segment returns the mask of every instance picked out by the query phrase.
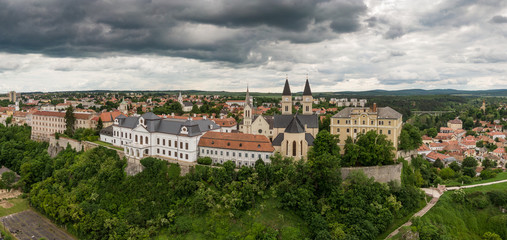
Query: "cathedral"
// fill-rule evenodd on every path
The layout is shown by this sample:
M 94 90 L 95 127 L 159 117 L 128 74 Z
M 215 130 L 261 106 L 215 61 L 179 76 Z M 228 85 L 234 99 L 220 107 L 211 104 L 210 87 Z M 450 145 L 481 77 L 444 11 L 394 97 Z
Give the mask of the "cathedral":
M 259 134 L 265 135 L 272 140 L 272 144 L 276 151 L 281 153 L 282 156 L 294 157 L 296 159 L 306 158 L 309 147 L 313 145 L 313 141 L 319 130 L 319 122 L 317 114 L 313 114 L 312 107 L 313 99 L 308 78 L 307 79 L 304 87 L 302 105 L 302 114 L 293 113 L 293 99 L 288 79 L 286 79 L 282 95 L 281 108 L 282 115 L 268 116 L 252 116 L 252 105 L 249 101 L 249 93 L 247 88 L 247 99 L 245 104 L 243 124 L 240 128 L 244 133 Z M 257 126 L 253 123 L 257 121 Z

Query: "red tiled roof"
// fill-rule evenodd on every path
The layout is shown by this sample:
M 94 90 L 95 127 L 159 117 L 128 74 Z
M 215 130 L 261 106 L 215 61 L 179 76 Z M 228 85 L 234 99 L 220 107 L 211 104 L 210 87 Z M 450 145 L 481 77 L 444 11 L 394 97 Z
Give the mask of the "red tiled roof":
M 422 140 L 432 140 L 432 138 L 426 135 L 424 135 L 423 137 L 422 135 Z
M 460 119 L 456 118 L 454 119 L 449 121 L 449 123 L 454 124 L 462 124 L 462 121 Z
M 435 152 L 430 152 L 430 153 L 425 156 L 427 157 L 435 160 L 438 159 L 443 160 L 449 158 L 450 156 L 443 154 L 442 154 Z
M 198 146 L 201 147 L 206 147 L 226 149 L 239 150 L 250 151 L 271 152 L 275 151 L 271 143 L 267 137 L 263 135 L 259 135 L 239 133 L 230 133 L 214 132 L 208 131 L 201 137 Z
M 222 127 L 231 127 L 237 125 L 237 123 L 235 119 L 231 117 L 230 118 L 218 119 L 213 119 L 214 122 Z
M 498 148 L 494 150 L 493 153 L 503 153 L 501 154 L 506 153 L 505 150 L 505 148 Z
M 124 115 L 119 111 L 114 111 L 112 112 L 105 112 L 101 113 L 99 117 L 102 119 L 102 122 L 113 122 L 115 118 L 121 115 Z
M 426 144 L 422 144 L 417 150 L 418 151 L 429 151 L 430 150 L 428 146 Z

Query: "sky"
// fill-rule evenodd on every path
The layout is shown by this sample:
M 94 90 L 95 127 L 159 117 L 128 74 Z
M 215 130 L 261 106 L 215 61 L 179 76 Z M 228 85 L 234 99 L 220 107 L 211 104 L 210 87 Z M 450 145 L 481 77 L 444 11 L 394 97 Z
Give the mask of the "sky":
M 95 90 L 206 90 L 244 91 L 247 85 L 255 92 L 281 92 L 287 76 L 293 92 L 302 92 L 307 75 L 314 92 L 417 89 L 458 89 L 462 90 L 507 89 L 507 0 L 501 0 L 276 0 L 109 0 L 105 1 L 93 0 L 0 0 L 0 92 Z

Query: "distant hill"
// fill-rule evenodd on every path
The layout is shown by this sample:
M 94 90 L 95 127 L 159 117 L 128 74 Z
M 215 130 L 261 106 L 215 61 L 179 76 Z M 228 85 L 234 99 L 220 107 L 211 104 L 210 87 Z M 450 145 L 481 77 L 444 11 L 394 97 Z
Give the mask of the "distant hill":
M 404 90 L 395 90 L 391 91 L 387 90 L 353 91 L 329 92 L 314 92 L 314 96 L 321 97 L 326 97 L 355 96 L 359 97 L 378 96 L 410 96 L 433 95 L 450 95 L 473 96 L 507 97 L 507 89 L 481 90 L 472 91 L 468 90 L 442 89 L 434 89 L 430 90 L 418 89 L 408 89 Z M 73 92 L 77 92 L 81 93 L 88 92 L 95 92 L 99 93 L 108 92 L 114 92 L 123 93 L 127 92 L 144 93 L 173 94 L 177 94 L 181 91 L 183 94 L 198 95 L 215 95 L 238 96 L 244 96 L 244 92 L 211 91 L 195 90 L 152 90 L 148 91 L 136 90 L 87 90 L 85 91 L 66 91 L 56 92 L 54 93 Z M 251 92 L 252 95 L 259 96 L 279 96 L 281 93 L 273 93 Z M 293 92 L 294 95 L 301 95 L 303 92 Z M 42 92 L 27 92 L 26 94 L 32 94 L 36 93 L 39 94 Z

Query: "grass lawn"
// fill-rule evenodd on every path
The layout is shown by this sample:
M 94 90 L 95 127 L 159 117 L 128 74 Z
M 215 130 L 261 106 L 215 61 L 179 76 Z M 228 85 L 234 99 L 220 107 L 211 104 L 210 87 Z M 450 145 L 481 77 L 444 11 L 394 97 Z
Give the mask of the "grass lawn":
M 278 236 L 282 239 L 305 239 L 308 235 L 308 231 L 307 224 L 301 218 L 290 211 L 286 211 L 279 208 L 278 202 L 274 199 L 263 200 L 250 210 L 242 213 L 238 218 L 233 218 L 223 215 L 219 216 L 209 213 L 202 215 L 198 215 L 190 214 L 179 217 L 181 223 L 188 223 L 188 228 L 178 233 L 172 233 L 167 229 L 162 231 L 155 239 L 159 240 L 174 239 L 221 239 L 227 237 L 231 239 L 244 239 L 248 235 L 254 232 L 265 231 L 278 231 Z M 175 221 L 178 226 L 178 217 Z
M 16 197 L 18 198 L 15 198 L 7 200 L 6 201 L 12 204 L 13 204 L 13 206 L 9 208 L 5 208 L 0 206 L 0 217 L 6 216 L 11 214 L 23 211 L 29 209 L 29 207 L 28 200 L 20 197 Z
M 401 218 L 396 218 L 391 224 L 386 231 L 378 236 L 377 237 L 378 240 L 383 239 L 385 239 L 388 235 L 399 227 L 404 224 L 416 213 L 426 206 L 426 201 L 422 200 L 420 203 L 420 207 L 407 215 Z M 428 203 L 431 199 L 430 197 L 426 196 L 428 201 Z
M 93 141 L 93 143 L 95 143 L 105 147 L 111 148 L 123 151 L 124 149 L 120 147 L 113 146 L 112 144 L 104 142 L 97 140 L 98 141 Z
M 507 178 L 507 172 L 501 172 L 496 175 L 496 177 L 490 179 L 482 180 L 478 180 L 473 182 L 469 184 L 462 184 L 465 185 L 472 185 L 476 184 L 492 182 L 502 180 L 506 180 Z M 449 181 L 444 183 L 447 187 L 457 186 L 461 186 L 463 185 L 459 182 L 452 180 Z

